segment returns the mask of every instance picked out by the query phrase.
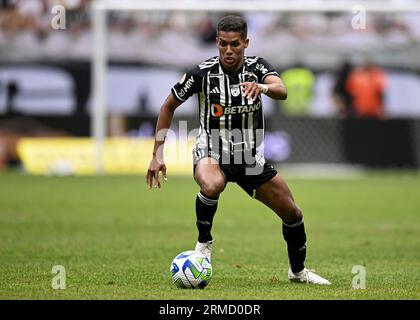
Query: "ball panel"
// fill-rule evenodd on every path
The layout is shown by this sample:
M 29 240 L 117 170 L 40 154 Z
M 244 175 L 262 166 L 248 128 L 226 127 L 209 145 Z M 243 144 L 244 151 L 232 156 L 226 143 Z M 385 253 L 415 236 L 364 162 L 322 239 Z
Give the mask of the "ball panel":
M 177 287 L 182 288 L 202 288 L 206 287 L 210 280 L 212 276 L 212 269 L 211 262 L 203 255 L 200 252 L 192 250 L 182 252 L 175 257 L 171 264 L 170 271 L 173 282 Z

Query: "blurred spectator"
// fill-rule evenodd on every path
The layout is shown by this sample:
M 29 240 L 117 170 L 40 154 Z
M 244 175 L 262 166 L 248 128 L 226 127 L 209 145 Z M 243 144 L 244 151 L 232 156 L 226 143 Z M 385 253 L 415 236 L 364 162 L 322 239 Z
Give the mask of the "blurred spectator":
M 384 95 L 386 88 L 386 75 L 383 70 L 371 62 L 368 62 L 361 67 L 354 69 L 350 74 L 346 83 L 346 87 L 352 98 L 352 103 L 356 117 L 385 118 L 384 105 Z
M 337 73 L 333 90 L 332 94 L 333 98 L 339 117 L 350 117 L 354 116 L 354 111 L 352 105 L 352 97 L 347 89 L 346 84 L 350 74 L 353 68 L 351 63 L 349 61 L 345 61 L 340 68 Z
M 297 64 L 297 65 L 282 72 L 281 77 L 288 91 L 288 96 L 286 100 L 281 102 L 281 112 L 287 115 L 304 115 L 309 113 L 309 107 L 313 97 L 313 90 L 315 77 L 311 70 L 305 67 L 301 64 Z
M 49 127 L 38 121 L 30 118 L 12 117 L 13 118 L 3 119 L 0 120 L 0 171 L 8 166 L 12 166 L 19 165 L 20 161 L 18 154 L 17 147 L 20 139 L 28 137 L 67 137 L 72 135 L 65 131 Z
M 260 13 L 244 13 L 249 21 L 249 35 L 253 42 L 258 44 L 259 52 L 265 52 L 274 63 L 287 65 L 293 60 L 295 51 L 300 53 L 307 65 L 329 67 L 334 65 L 334 57 L 353 49 L 354 55 L 367 50 L 376 51 L 380 48 L 381 61 L 388 60 L 388 65 L 395 61 L 393 52 L 405 45 L 415 44 L 412 50 L 403 52 L 408 55 L 395 64 L 410 66 L 417 61 L 419 47 L 415 45 L 420 41 L 420 16 L 418 12 L 397 14 L 393 13 L 369 14 L 367 30 L 353 30 L 351 25 L 352 13 L 327 13 L 323 12 L 303 13 L 268 12 Z M 0 61 L 39 60 L 59 57 L 65 59 L 91 59 L 91 27 L 90 0 L 0 0 L 2 7 L 0 11 Z M 140 60 L 158 64 L 163 60 L 173 61 L 173 65 L 187 67 L 210 53 L 202 51 L 205 45 L 213 42 L 215 37 L 214 28 L 215 13 L 204 12 L 191 14 L 183 12 L 157 12 L 125 11 L 111 11 L 109 17 L 109 58 L 120 60 Z M 66 32 L 58 32 L 51 28 L 52 7 L 59 4 L 66 8 Z M 184 51 L 189 53 L 184 57 L 179 57 L 178 50 L 168 43 L 168 32 L 170 36 L 170 43 L 183 43 Z M 280 55 L 270 57 L 270 52 L 277 52 L 285 47 L 289 48 Z M 157 54 L 151 50 L 155 48 L 166 48 Z M 311 49 L 311 57 L 304 55 Z M 385 44 L 391 50 L 382 50 Z M 197 49 L 197 44 L 204 45 Z M 261 41 L 260 35 L 265 35 Z
M 204 44 L 214 44 L 215 42 L 216 36 L 217 36 L 215 23 L 208 17 L 204 17 L 197 26 L 196 30 L 197 30 L 200 41 Z

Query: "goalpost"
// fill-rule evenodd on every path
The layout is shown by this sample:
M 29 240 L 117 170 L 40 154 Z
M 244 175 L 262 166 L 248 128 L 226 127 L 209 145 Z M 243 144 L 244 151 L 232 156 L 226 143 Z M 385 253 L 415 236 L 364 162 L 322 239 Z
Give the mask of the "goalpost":
M 395 1 L 350 1 L 331 0 L 327 1 L 319 0 L 299 1 L 253 0 L 240 1 L 218 0 L 214 1 L 184 0 L 93 0 L 91 6 L 92 14 L 93 42 L 92 61 L 91 65 L 92 71 L 93 105 L 91 117 L 91 135 L 95 142 L 95 165 L 97 174 L 102 174 L 104 170 L 104 143 L 106 135 L 106 108 L 107 102 L 105 89 L 107 69 L 107 25 L 106 12 L 111 11 L 130 11 L 134 10 L 143 11 L 172 11 L 195 12 L 293 12 L 297 13 L 318 12 L 346 12 L 356 14 L 362 10 L 366 12 L 385 13 L 420 12 L 420 4 Z

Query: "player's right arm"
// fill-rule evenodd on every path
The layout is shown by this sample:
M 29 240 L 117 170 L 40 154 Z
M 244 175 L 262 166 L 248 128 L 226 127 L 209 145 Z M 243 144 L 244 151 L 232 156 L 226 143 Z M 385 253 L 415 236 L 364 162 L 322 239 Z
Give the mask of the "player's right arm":
M 161 171 L 165 181 L 167 180 L 166 171 L 166 166 L 164 162 L 163 149 L 166 137 L 167 131 L 169 130 L 173 117 L 176 108 L 182 103 L 176 99 L 171 92 L 161 107 L 156 127 L 155 140 L 152 155 L 152 159 L 149 165 L 146 178 L 149 189 L 151 189 L 153 185 L 153 179 L 154 181 L 155 187 L 161 188 L 159 177 Z
M 162 105 L 157 122 L 156 128 L 155 139 L 151 162 L 150 162 L 146 177 L 147 184 L 150 190 L 154 184 L 157 189 L 161 187 L 159 176 L 161 171 L 165 182 L 167 180 L 166 167 L 164 160 L 163 149 L 165 141 L 166 135 L 170 127 L 173 117 L 176 108 L 184 102 L 195 93 L 199 92 L 201 85 L 200 69 L 197 67 L 184 74 L 182 78 L 171 90 L 171 92 Z

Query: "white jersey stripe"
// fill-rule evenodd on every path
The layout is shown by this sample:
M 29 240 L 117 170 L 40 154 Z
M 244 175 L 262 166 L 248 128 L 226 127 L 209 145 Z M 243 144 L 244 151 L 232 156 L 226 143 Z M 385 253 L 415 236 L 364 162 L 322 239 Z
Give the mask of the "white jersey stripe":
M 240 92 L 242 105 L 245 105 L 245 101 L 244 97 L 242 93 L 243 87 L 240 87 Z M 239 77 L 240 83 L 244 82 L 244 79 L 242 74 L 239 74 Z
M 220 135 L 222 143 L 222 150 L 225 152 L 229 152 L 229 145 L 227 132 L 225 122 L 226 118 L 225 114 L 220 117 L 220 123 L 219 121 L 220 129 Z M 226 96 L 225 81 L 225 77 L 222 70 L 220 64 L 219 66 L 219 74 L 221 74 L 222 75 L 217 78 L 219 78 L 220 98 L 220 105 L 223 107 L 227 106 L 226 105 Z
M 232 105 L 232 97 L 231 92 L 230 81 L 228 76 L 225 77 L 226 81 L 227 95 L 228 98 L 227 105 L 230 106 Z
M 254 147 L 254 141 L 253 124 L 253 118 L 254 114 L 255 113 L 252 112 L 248 113 L 248 125 L 247 132 L 248 130 L 249 140 L 251 145 L 248 147 Z
M 248 140 L 248 136 L 246 128 L 246 119 L 245 121 L 246 117 L 246 115 L 244 112 L 242 115 L 242 130 L 243 140 L 246 141 Z
M 225 83 L 225 76 L 223 75 L 218 77 L 219 79 L 220 97 L 220 103 L 223 107 L 226 106 L 226 100 Z M 223 72 L 220 65 L 219 66 L 219 73 L 222 74 L 223 74 Z
M 205 101 L 207 110 L 207 120 L 206 118 L 207 126 L 206 128 L 207 130 L 209 144 L 209 148 L 212 149 L 213 145 L 212 141 L 212 137 L 210 129 L 210 115 L 211 111 L 210 96 L 210 79 L 209 74 L 211 73 L 207 73 L 207 87 L 206 91 L 207 95 L 206 100 L 208 101 Z
M 202 91 L 199 96 L 200 100 L 199 105 L 200 103 L 200 126 L 198 135 L 197 140 L 197 146 L 200 148 L 205 148 L 207 144 L 207 133 L 205 130 L 205 123 L 204 125 L 206 103 L 205 100 L 205 95 Z

